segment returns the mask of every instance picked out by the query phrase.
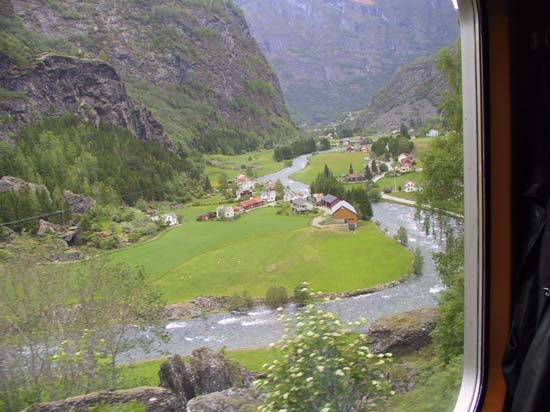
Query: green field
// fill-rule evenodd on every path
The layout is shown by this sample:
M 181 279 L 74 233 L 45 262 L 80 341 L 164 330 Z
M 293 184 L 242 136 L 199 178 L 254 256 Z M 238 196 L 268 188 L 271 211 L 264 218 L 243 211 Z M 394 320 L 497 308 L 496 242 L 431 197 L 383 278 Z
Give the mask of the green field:
M 155 359 L 150 361 L 138 362 L 127 365 L 121 366 L 119 370 L 118 385 L 119 389 L 127 389 L 145 386 L 157 386 L 160 384 L 159 379 L 159 371 L 161 365 L 166 359 Z M 261 348 L 263 349 L 253 349 L 232 351 L 224 353 L 227 357 L 240 363 L 250 371 L 259 372 L 266 372 L 262 365 L 270 363 L 278 356 L 277 349 Z
M 356 233 L 321 230 L 310 227 L 308 218 L 301 216 L 281 216 L 276 214 L 276 208 L 266 208 L 254 211 L 232 222 L 196 222 L 192 217 L 201 213 L 204 208 L 189 208 L 184 211 L 184 224 L 168 231 L 155 240 L 112 253 L 114 261 L 123 261 L 133 266 L 143 266 L 148 277 L 160 288 L 169 303 L 183 302 L 197 296 L 226 295 L 246 291 L 256 297 L 264 296 L 269 286 L 285 286 L 290 292 L 299 282 L 308 281 L 314 290 L 339 292 L 368 287 L 400 278 L 409 271 L 413 259 L 410 253 L 378 230 L 373 223 L 364 223 Z
M 391 187 L 393 191 L 390 195 L 392 196 L 401 198 L 409 200 L 416 200 L 417 193 L 415 192 L 408 193 L 399 191 L 400 185 L 403 189 L 404 184 L 409 180 L 415 183 L 417 187 L 422 185 L 423 172 L 415 172 L 413 173 L 408 173 L 395 177 L 388 177 L 380 179 L 377 183 L 381 191 L 385 187 Z
M 244 154 L 235 156 L 223 155 L 211 155 L 207 156 L 207 160 L 211 163 L 205 167 L 205 173 L 209 178 L 213 186 L 217 186 L 220 173 L 225 173 L 230 181 L 240 174 L 245 173 L 249 167 L 253 167 L 256 176 L 260 176 L 272 173 L 284 168 L 284 162 L 276 162 L 273 157 L 273 150 L 264 150 L 262 151 L 251 152 Z
M 362 172 L 367 161 L 363 159 L 368 156 L 366 153 L 356 152 L 351 153 L 343 152 L 337 152 L 333 153 L 329 153 L 312 156 L 308 165 L 305 169 L 290 176 L 293 179 L 309 184 L 323 171 L 326 163 L 335 176 L 340 176 L 348 174 L 350 162 L 352 164 L 355 172 Z

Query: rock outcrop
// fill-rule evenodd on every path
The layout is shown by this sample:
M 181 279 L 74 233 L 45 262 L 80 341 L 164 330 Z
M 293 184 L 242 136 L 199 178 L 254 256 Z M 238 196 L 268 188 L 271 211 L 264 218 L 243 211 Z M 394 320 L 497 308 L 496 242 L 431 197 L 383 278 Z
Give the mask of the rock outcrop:
M 382 318 L 373 323 L 369 328 L 367 333 L 373 342 L 370 348 L 376 353 L 391 353 L 397 355 L 402 355 L 411 353 L 429 344 L 432 340 L 431 333 L 436 324 L 437 310 L 430 308 L 424 308 Z
M 262 54 L 241 12 L 230 2 L 197 2 L 173 0 L 114 2 L 110 0 L 99 0 L 92 2 L 48 2 L 37 0 L 11 0 L 11 5 L 27 29 L 39 32 L 51 38 L 61 39 L 82 55 L 101 59 L 111 65 L 123 76 L 131 97 L 144 103 L 162 123 L 171 137 L 183 140 L 203 138 L 206 130 L 225 128 L 238 131 L 240 140 L 244 130 L 258 135 L 281 134 L 291 131 L 296 134 L 284 102 L 277 77 Z M 134 114 L 139 118 L 145 116 L 147 112 Z
M 191 400 L 187 406 L 187 412 L 256 412 L 263 401 L 263 396 L 254 389 L 229 389 L 225 391 L 199 396 Z
M 368 108 L 351 115 L 356 126 L 380 133 L 389 133 L 400 128 L 401 124 L 409 125 L 417 123 L 425 123 L 428 118 L 439 118 L 439 107 L 444 93 L 448 91 L 448 85 L 446 80 L 436 67 L 436 60 L 434 56 L 414 62 L 402 68 L 377 92 Z
M 36 193 L 38 191 L 43 191 L 50 196 L 50 194 L 46 186 L 38 184 L 26 182 L 25 180 L 16 177 L 10 176 L 4 176 L 0 178 L 0 193 L 12 191 L 16 193 L 19 193 L 23 191 L 29 190 Z
M 159 374 L 161 386 L 171 390 L 177 397 L 181 405 L 185 406 L 189 401 L 197 396 L 223 391 L 230 388 L 243 388 L 250 387 L 253 377 L 245 368 L 236 362 L 230 360 L 222 354 L 206 348 L 201 348 L 192 352 L 187 363 L 186 363 L 177 355 L 162 364 Z
M 59 55 L 45 54 L 38 57 L 31 67 L 22 67 L 11 64 L 8 56 L 0 53 L 0 67 L 9 66 L 9 70 L 0 70 L 0 86 L 16 97 L 0 100 L 0 110 L 9 116 L 12 121 L 1 123 L 0 134 L 15 130 L 19 126 L 35 122 L 47 117 L 59 117 L 70 113 L 86 119 L 97 125 L 101 122 L 113 124 L 130 130 L 139 138 L 145 140 L 156 140 L 169 147 L 173 147 L 173 143 L 165 134 L 162 126 L 153 116 L 150 111 L 133 103 L 128 96 L 122 79 L 112 66 L 98 60 L 91 60 Z
M 179 412 L 183 411 L 178 407 L 177 399 L 171 391 L 161 388 L 134 388 L 136 389 L 107 392 L 99 392 L 71 398 L 61 401 L 35 404 L 24 412 L 88 412 L 94 407 L 107 406 L 111 406 L 111 408 L 124 407 L 133 404 L 137 403 L 146 406 L 148 412 Z
M 91 209 L 96 205 L 96 201 L 91 197 L 85 195 L 75 194 L 70 191 L 64 191 L 63 198 L 69 205 L 72 214 L 83 214 L 87 212 Z

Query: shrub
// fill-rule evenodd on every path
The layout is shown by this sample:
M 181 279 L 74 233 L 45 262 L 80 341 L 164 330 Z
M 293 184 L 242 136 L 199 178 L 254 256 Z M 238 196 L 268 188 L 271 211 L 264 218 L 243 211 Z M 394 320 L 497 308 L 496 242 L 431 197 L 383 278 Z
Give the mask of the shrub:
M 406 247 L 408 244 L 408 237 L 407 232 L 405 228 L 401 226 L 398 230 L 394 238 L 402 245 Z
M 423 273 L 424 258 L 421 252 L 420 248 L 417 247 L 414 253 L 413 270 L 415 274 L 419 275 Z
M 268 289 L 266 296 L 266 304 L 271 307 L 275 308 L 283 306 L 288 302 L 288 296 L 286 288 L 273 286 Z
M 279 358 L 270 365 L 265 365 L 268 371 L 266 379 L 257 381 L 255 385 L 267 395 L 265 402 L 258 410 L 262 412 L 352 412 L 366 410 L 365 407 L 375 407 L 370 400 L 375 394 L 383 398 L 390 390 L 390 384 L 385 377 L 384 364 L 391 359 L 391 354 L 374 355 L 370 352 L 364 335 L 350 334 L 351 324 L 344 328 L 334 314 L 316 309 L 311 305 L 291 318 L 281 317 L 285 324 L 285 335 L 278 345 L 281 349 Z
M 299 306 L 305 306 L 311 302 L 312 298 L 308 282 L 303 282 L 301 283 L 295 287 L 294 292 L 294 299 L 295 303 Z
M 243 292 L 241 293 L 235 293 L 230 297 L 229 302 L 229 307 L 231 311 L 243 311 L 252 308 L 254 305 L 254 300 L 248 292 Z

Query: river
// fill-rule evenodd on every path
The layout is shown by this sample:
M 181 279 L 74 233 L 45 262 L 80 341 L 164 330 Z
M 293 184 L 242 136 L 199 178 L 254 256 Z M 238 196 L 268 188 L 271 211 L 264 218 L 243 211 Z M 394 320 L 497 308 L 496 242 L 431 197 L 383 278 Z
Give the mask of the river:
M 432 253 L 441 249 L 442 243 L 437 233 L 426 235 L 421 223 L 415 220 L 415 208 L 391 203 L 373 204 L 374 220 L 380 223 L 380 227 L 393 237 L 400 226 L 406 227 L 411 250 L 419 247 L 424 257 L 424 265 L 423 274 L 412 278 L 396 286 L 376 293 L 318 304 L 323 308 L 337 314 L 342 319 L 351 322 L 365 318 L 369 321 L 363 328 L 380 317 L 424 307 L 434 307 L 437 302 L 437 295 L 444 289 L 435 269 Z M 158 341 L 152 328 L 145 333 L 145 337 L 153 340 L 153 350 L 146 353 L 136 349 L 124 355 L 122 361 L 127 362 L 156 358 L 172 354 L 186 355 L 195 349 L 204 346 L 217 350 L 224 347 L 228 350 L 247 349 L 265 347 L 279 339 L 283 333 L 282 324 L 278 321 L 279 313 L 265 307 L 257 307 L 247 313 L 241 314 L 216 314 L 190 320 L 172 322 L 155 327 L 157 333 L 161 327 L 165 335 L 169 335 L 169 341 L 165 342 Z M 292 166 L 258 179 L 264 181 L 281 179 L 282 183 L 296 191 L 310 190 L 307 185 L 289 179 L 291 174 L 306 167 L 309 155 L 305 155 L 294 159 Z M 290 305 L 285 311 L 292 312 L 296 309 Z

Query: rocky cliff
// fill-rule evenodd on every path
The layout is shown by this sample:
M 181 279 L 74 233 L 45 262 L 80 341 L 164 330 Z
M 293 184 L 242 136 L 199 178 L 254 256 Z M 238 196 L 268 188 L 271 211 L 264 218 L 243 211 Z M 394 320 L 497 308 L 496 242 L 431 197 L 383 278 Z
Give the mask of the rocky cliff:
M 448 89 L 448 83 L 436 66 L 436 60 L 434 56 L 419 60 L 402 68 L 376 93 L 367 109 L 351 114 L 346 121 L 354 126 L 360 127 L 376 133 L 389 133 L 394 130 L 399 130 L 401 124 L 409 125 L 424 124 L 431 118 L 439 118 L 439 105 L 444 94 Z
M 99 126 L 100 122 L 110 123 L 130 130 L 142 140 L 156 140 L 168 147 L 173 147 L 173 143 L 165 134 L 162 126 L 146 108 L 135 105 L 129 98 L 121 78 L 111 66 L 98 60 L 89 60 L 72 57 L 46 54 L 37 57 L 30 66 L 19 66 L 7 55 L 0 52 L 0 86 L 10 94 L 0 100 L 0 111 L 11 120 L 0 124 L 0 135 L 15 131 L 17 127 L 35 122 L 47 117 L 59 117 L 70 113 L 86 119 Z
M 314 123 L 336 118 L 340 113 L 358 110 L 368 106 L 377 90 L 385 84 L 400 67 L 422 56 L 429 56 L 436 50 L 453 42 L 458 38 L 457 14 L 449 0 L 236 0 L 242 8 L 254 35 L 278 74 L 291 112 L 298 122 Z
M 11 0 L 10 4 L 28 30 L 34 30 L 51 39 L 59 39 L 72 54 L 104 60 L 120 73 L 127 85 L 128 92 L 131 97 L 147 106 L 162 123 L 169 135 L 175 140 L 184 141 L 209 150 L 216 150 L 203 141 L 210 138 L 209 132 L 220 129 L 235 131 L 234 139 L 240 139 L 246 133 L 272 138 L 283 139 L 295 133 L 281 93 L 277 78 L 249 32 L 247 24 L 240 11 L 229 1 L 165 0 L 154 2 L 135 0 L 111 1 L 107 0 L 87 1 L 65 0 Z

